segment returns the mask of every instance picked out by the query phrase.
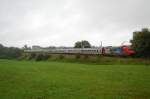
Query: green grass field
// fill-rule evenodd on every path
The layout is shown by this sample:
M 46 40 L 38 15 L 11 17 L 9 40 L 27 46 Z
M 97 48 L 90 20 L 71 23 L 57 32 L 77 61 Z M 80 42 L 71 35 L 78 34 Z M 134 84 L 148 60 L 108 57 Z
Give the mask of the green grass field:
M 150 66 L 142 65 L 100 65 L 75 63 L 59 62 L 42 62 L 26 61 L 4 60 L 0 60 L 0 99 L 150 99 Z

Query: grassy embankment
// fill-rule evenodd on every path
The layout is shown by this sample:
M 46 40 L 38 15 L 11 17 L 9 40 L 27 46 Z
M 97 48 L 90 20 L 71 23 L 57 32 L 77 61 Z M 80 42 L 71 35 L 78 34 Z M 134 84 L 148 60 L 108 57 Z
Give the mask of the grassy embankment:
M 37 53 L 36 54 L 32 53 L 25 53 L 23 54 L 21 59 L 26 60 L 41 61 L 51 61 L 66 62 L 80 63 L 91 64 L 98 64 L 107 65 L 111 65 L 115 64 L 114 65 L 118 64 L 119 66 L 119 64 L 128 65 L 150 65 L 150 59 L 141 59 L 129 57 L 111 57 L 99 55 L 71 55 L 61 54 L 57 54 Z

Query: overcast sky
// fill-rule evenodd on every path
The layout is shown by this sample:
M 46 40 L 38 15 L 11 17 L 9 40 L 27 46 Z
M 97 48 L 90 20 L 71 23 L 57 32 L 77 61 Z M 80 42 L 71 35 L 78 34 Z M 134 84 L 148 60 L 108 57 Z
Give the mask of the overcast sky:
M 29 46 L 33 45 L 48 46 L 52 45 L 61 46 L 73 46 L 76 41 L 83 40 L 87 40 L 93 45 L 99 46 L 101 41 L 103 41 L 103 45 L 107 46 L 112 45 L 121 45 L 121 43 L 125 41 L 128 42 L 132 38 L 132 34 L 135 30 L 139 30 L 144 27 L 150 27 L 150 0 L 0 0 L 0 43 L 7 46 L 16 46 L 21 47 L 25 44 L 29 45 Z

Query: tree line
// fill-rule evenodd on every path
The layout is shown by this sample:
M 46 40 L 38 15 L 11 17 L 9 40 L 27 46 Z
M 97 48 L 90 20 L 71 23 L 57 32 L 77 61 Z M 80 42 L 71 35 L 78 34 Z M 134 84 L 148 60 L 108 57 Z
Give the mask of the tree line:
M 3 59 L 12 59 L 20 57 L 23 51 L 23 50 L 16 47 L 9 47 L 3 46 L 1 43 L 0 46 L 0 58 Z

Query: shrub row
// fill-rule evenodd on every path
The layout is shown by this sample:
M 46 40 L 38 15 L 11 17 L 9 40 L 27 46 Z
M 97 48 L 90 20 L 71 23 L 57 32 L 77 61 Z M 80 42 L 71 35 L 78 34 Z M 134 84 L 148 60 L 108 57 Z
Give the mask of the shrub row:
M 41 61 L 47 61 L 45 60 L 53 61 L 74 62 L 87 63 L 102 64 L 141 64 L 150 65 L 150 60 L 140 59 L 133 58 L 129 58 L 113 57 L 108 57 L 99 55 L 95 56 L 97 55 L 93 56 L 89 55 L 79 55 L 81 54 L 74 55 L 70 55 L 58 54 L 54 54 L 38 53 L 24 53 L 22 59 L 30 60 Z
M 65 56 L 67 56 L 62 54 L 58 55 L 54 55 L 43 53 L 24 53 L 20 59 L 33 60 L 38 61 L 47 60 L 51 58 L 53 55 L 53 59 L 54 57 L 56 60 L 60 59 L 58 60 L 67 59 Z M 81 59 L 85 59 L 85 60 L 89 58 L 89 55 L 84 55 L 76 54 L 78 55 L 74 55 L 74 59 L 78 59 L 76 60 Z M 70 58 L 71 57 L 67 58 L 70 59 Z M 98 58 L 99 58 L 99 57 L 98 56 Z
M 48 60 L 51 56 L 52 55 L 38 53 L 26 53 L 22 55 L 23 56 L 19 58 L 21 59 L 32 60 L 39 61 Z

